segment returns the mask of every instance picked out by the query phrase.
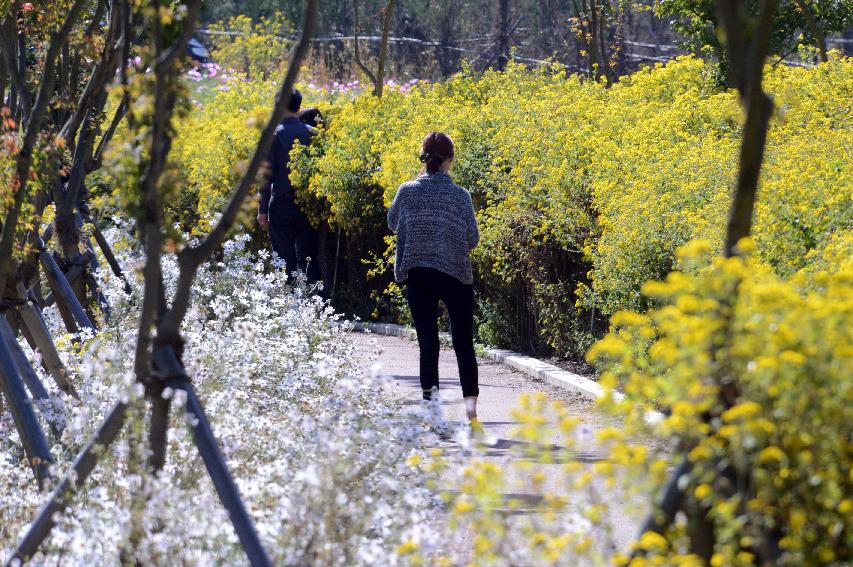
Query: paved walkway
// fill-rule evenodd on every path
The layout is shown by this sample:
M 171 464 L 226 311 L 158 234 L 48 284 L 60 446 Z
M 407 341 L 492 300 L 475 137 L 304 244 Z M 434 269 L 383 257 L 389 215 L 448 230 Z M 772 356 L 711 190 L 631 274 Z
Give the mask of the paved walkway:
M 519 459 L 517 450 L 525 445 L 513 432 L 519 425 L 512 411 L 519 406 L 519 398 L 524 394 L 545 393 L 549 400 L 561 400 L 570 414 L 582 420 L 575 433 L 575 459 L 586 466 L 606 458 L 594 441 L 594 432 L 612 420 L 598 413 L 593 402 L 510 369 L 502 364 L 480 359 L 479 364 L 480 392 L 478 414 L 490 440 L 486 458 L 499 462 L 511 481 L 507 484 L 509 492 L 505 497 L 535 505 L 545 492 L 578 498 L 565 484 L 559 463 L 536 466 L 523 471 L 511 465 Z M 380 375 L 391 377 L 397 385 L 395 393 L 406 405 L 416 405 L 421 397 L 418 366 L 419 356 L 417 343 L 412 340 L 373 334 L 352 333 L 352 339 L 363 354 L 361 364 L 366 371 L 377 366 Z M 458 371 L 453 350 L 442 347 L 440 359 L 440 390 L 445 419 L 452 424 L 461 424 L 466 421 L 464 404 L 458 379 Z M 611 519 L 617 547 L 624 547 L 635 537 L 641 519 L 635 515 L 620 515 Z M 462 450 L 454 442 L 440 442 L 437 436 L 431 436 L 430 443 L 441 446 L 451 453 Z M 547 480 L 533 488 L 529 478 L 535 470 L 543 471 Z M 605 488 L 593 486 L 592 489 L 604 494 Z M 602 498 L 612 502 L 612 498 L 598 494 Z M 512 511 L 524 513 L 523 509 Z

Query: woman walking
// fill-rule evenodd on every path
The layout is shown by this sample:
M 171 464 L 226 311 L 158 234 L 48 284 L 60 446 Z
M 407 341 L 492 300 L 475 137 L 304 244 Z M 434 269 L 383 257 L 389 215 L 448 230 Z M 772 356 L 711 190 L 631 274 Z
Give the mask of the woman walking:
M 467 416 L 473 427 L 477 425 L 478 372 L 473 341 L 473 278 L 469 252 L 478 244 L 479 235 L 470 193 L 452 182 L 449 172 L 454 159 L 454 144 L 446 134 L 434 131 L 423 140 L 420 157 L 425 169 L 416 179 L 401 185 L 388 212 L 388 227 L 397 234 L 397 248 L 395 264 L 395 279 L 399 282 L 407 281 L 407 298 L 417 333 L 420 352 L 420 379 L 424 400 L 437 396 L 439 384 L 438 362 L 440 348 L 438 330 L 439 301 L 443 301 L 449 313 L 453 346 L 456 354 Z

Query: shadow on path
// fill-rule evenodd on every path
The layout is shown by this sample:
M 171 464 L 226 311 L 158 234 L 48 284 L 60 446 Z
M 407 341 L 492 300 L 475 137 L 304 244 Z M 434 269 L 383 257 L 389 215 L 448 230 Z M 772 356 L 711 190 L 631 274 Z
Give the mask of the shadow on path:
M 565 464 L 571 462 L 577 462 L 589 464 L 604 461 L 605 457 L 597 453 L 580 451 L 574 451 L 558 445 L 544 446 L 517 440 L 500 438 L 483 446 L 485 450 L 477 453 L 478 456 L 493 457 L 511 457 L 518 461 L 538 461 L 547 454 L 547 461 L 541 464 Z M 465 449 L 454 443 L 445 447 L 447 452 L 470 452 L 469 448 Z
M 386 373 L 385 377 L 404 383 L 412 383 L 416 385 L 420 385 L 420 377 L 416 375 L 387 375 Z M 459 386 L 459 378 L 440 378 L 439 381 L 440 389 L 450 389 Z M 512 386 L 490 383 L 480 380 L 478 385 L 482 387 L 508 389 L 513 389 Z
M 506 515 L 528 515 L 541 513 L 541 507 L 545 500 L 544 496 L 540 494 L 524 493 L 500 493 L 501 502 L 492 509 L 495 512 Z M 462 494 L 456 490 L 446 490 L 442 492 L 454 498 Z

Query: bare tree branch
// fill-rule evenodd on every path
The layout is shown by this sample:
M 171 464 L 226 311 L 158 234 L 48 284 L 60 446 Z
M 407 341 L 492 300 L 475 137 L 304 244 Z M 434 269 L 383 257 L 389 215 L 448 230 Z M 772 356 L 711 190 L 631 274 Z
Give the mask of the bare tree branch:
M 201 0 L 193 0 L 187 4 L 187 12 L 180 35 L 175 41 L 170 48 L 159 57 L 155 65 L 165 67 L 171 64 L 185 53 L 187 44 L 194 33 L 200 10 L 201 4 Z
M 89 172 L 99 169 L 103 160 L 103 154 L 108 144 L 114 135 L 117 128 L 127 111 L 127 106 L 124 100 L 117 107 L 108 129 L 104 132 L 92 157 L 92 162 L 86 167 Z
M 94 150 L 95 128 L 106 101 L 106 92 L 102 91 L 99 95 L 97 103 L 87 111 L 79 141 L 74 150 L 69 178 L 60 194 L 55 196 L 55 201 L 57 205 L 67 204 L 68 208 L 72 209 L 76 206 L 83 183 L 87 172 L 86 167 Z
M 96 92 L 100 92 L 115 72 L 118 64 L 118 57 L 117 46 L 122 33 L 121 10 L 121 1 L 113 1 L 110 12 L 110 23 L 106 43 L 102 51 L 101 56 L 83 92 L 79 98 L 75 111 L 61 129 L 59 135 L 64 138 L 69 146 L 73 146 L 77 131 L 89 108 L 89 102 Z
M 107 7 L 107 0 L 97 0 L 94 12 L 91 19 L 83 32 L 85 38 L 92 38 L 100 26 L 101 20 Z M 79 50 L 75 52 L 74 57 L 70 65 L 69 78 L 69 91 L 73 93 L 73 85 L 77 84 L 80 73 L 80 69 L 83 53 Z
M 387 60 L 387 52 L 388 48 L 390 31 L 393 21 L 393 15 L 396 4 L 396 0 L 388 0 L 384 14 L 377 73 L 373 73 L 364 63 L 361 59 L 359 47 L 359 37 L 358 33 L 359 25 L 358 0 L 353 0 L 354 24 L 354 60 L 358 67 L 366 74 L 373 85 L 373 95 L 379 97 L 383 95 L 385 67 Z
M 374 90 L 374 95 L 378 97 L 382 96 L 384 85 L 384 78 L 388 47 L 388 39 L 391 26 L 393 22 L 393 14 L 396 4 L 396 0 L 389 0 L 385 10 L 383 25 L 382 40 L 380 47 L 380 51 L 377 75 Z
M 56 199 L 57 205 L 63 204 L 68 213 L 78 204 L 86 175 L 91 171 L 96 131 L 102 119 L 102 114 L 107 102 L 107 85 L 115 73 L 121 61 L 122 50 L 118 46 L 128 31 L 123 28 L 122 14 L 127 0 L 114 0 L 111 6 L 108 39 L 99 62 L 96 67 L 78 104 L 73 117 L 66 123 L 60 136 L 73 138 L 80 124 L 77 120 L 83 118 L 83 126 L 78 146 L 74 147 L 71 171 L 61 199 Z M 124 116 L 119 112 L 125 105 L 121 102 L 115 116 Z M 99 149 L 103 149 L 105 141 L 102 137 Z M 117 127 L 117 123 L 111 123 L 110 128 Z
M 795 47 L 780 55 L 779 56 L 778 60 L 777 60 L 771 64 L 772 67 L 776 67 L 779 64 L 784 62 L 786 58 L 794 53 L 799 48 Z
M 24 116 L 29 116 L 32 104 L 32 94 L 29 90 L 24 76 L 19 69 L 19 61 L 17 55 L 17 34 L 16 25 L 14 21 L 10 16 L 5 17 L 0 25 L 0 48 L 6 65 L 6 69 L 10 77 L 19 102 L 23 105 Z
M 376 90 L 377 86 L 377 81 L 376 77 L 368 67 L 361 61 L 359 46 L 359 34 L 358 36 L 359 25 L 358 0 L 353 0 L 354 22 L 354 59 L 359 68 L 366 74 Z

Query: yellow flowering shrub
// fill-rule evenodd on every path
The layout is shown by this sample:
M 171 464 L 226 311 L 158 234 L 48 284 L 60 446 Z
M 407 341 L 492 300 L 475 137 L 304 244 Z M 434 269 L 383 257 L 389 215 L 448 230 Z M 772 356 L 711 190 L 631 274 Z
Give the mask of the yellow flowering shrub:
M 592 247 L 593 285 L 588 296 L 610 314 L 620 309 L 641 307 L 640 287 L 648 279 L 662 277 L 673 265 L 675 248 L 692 238 L 706 238 L 717 244 L 721 241 L 733 183 L 740 138 L 740 109 L 734 92 L 715 92 L 703 77 L 701 63 L 689 60 L 648 73 L 636 73 L 614 87 L 609 94 L 618 102 L 619 114 L 613 113 L 601 129 L 600 152 L 604 172 L 594 184 L 595 202 L 602 212 L 600 237 Z M 766 87 L 779 109 L 770 129 L 760 187 L 754 231 L 758 257 L 772 265 L 780 275 L 789 276 L 805 264 L 808 251 L 822 249 L 836 229 L 853 227 L 853 185 L 850 173 L 853 166 L 853 118 L 850 113 L 853 78 L 849 59 L 809 69 L 780 66 L 768 70 Z M 682 87 L 663 89 L 659 83 Z
M 679 251 L 682 270 L 668 275 L 665 281 L 648 283 L 642 290 L 659 305 L 645 314 L 625 312 L 614 315 L 612 332 L 590 350 L 589 357 L 605 369 L 602 379 L 606 386 L 623 388 L 624 400 L 607 399 L 606 406 L 626 417 L 624 438 L 643 432 L 666 436 L 679 451 L 687 451 L 694 470 L 687 490 L 688 506 L 708 507 L 716 529 L 715 563 L 721 565 L 753 565 L 757 547 L 777 540 L 785 565 L 822 565 L 850 560 L 853 553 L 853 468 L 853 379 L 853 270 L 849 258 L 828 271 L 802 273 L 787 283 L 757 260 L 710 258 L 708 241 L 694 241 Z M 686 547 L 684 526 L 674 526 L 661 550 L 647 549 L 646 553 L 670 558 Z M 665 420 L 650 426 L 645 411 L 652 406 L 669 410 Z M 720 400 L 721 384 L 736 383 L 736 398 L 725 407 Z M 663 454 L 649 459 L 648 471 L 667 461 Z M 652 482 L 653 492 L 661 486 L 662 475 Z M 737 289 L 737 302 L 732 306 L 728 300 Z M 721 462 L 729 467 L 729 474 L 721 474 Z M 847 247 L 853 241 L 847 232 Z
M 231 78 L 218 87 L 217 93 L 204 104 L 198 106 L 185 118 L 177 122 L 175 139 L 170 157 L 180 173 L 182 188 L 178 203 L 171 203 L 180 212 L 176 215 L 185 229 L 207 231 L 218 213 L 227 201 L 257 145 L 260 130 L 269 115 L 277 89 L 273 81 L 248 81 L 237 78 Z M 330 105 L 319 93 L 300 85 L 300 89 L 310 104 L 319 106 L 325 115 Z
M 511 468 L 475 456 L 463 468 L 458 492 L 447 494 L 450 527 L 473 539 L 472 565 L 565 565 L 698 566 L 707 564 L 690 552 L 690 527 L 681 515 L 663 534 L 645 532 L 627 549 L 614 539 L 613 526 L 619 517 L 643 518 L 669 477 L 673 463 L 686 455 L 693 467 L 685 489 L 687 510 L 709 510 L 716 537 L 711 566 L 753 566 L 769 546 L 778 545 L 780 556 L 774 564 L 796 566 L 845 565 L 853 558 L 853 449 L 853 379 L 853 263 L 850 254 L 824 270 L 816 260 L 787 283 L 755 257 L 726 259 L 712 255 L 712 243 L 695 239 L 675 252 L 680 270 L 645 285 L 643 291 L 656 306 L 645 313 L 621 311 L 613 315 L 611 332 L 590 350 L 589 359 L 604 368 L 602 380 L 610 392 L 620 388 L 625 397 L 607 395 L 599 406 L 619 419 L 595 434 L 596 451 L 608 457 L 590 465 L 577 459 L 577 451 L 590 446 L 578 426 L 580 421 L 543 395 L 524 397 L 514 415 L 518 425 L 513 435 L 519 446 Z M 829 245 L 835 252 L 853 246 L 853 235 L 849 231 Z M 446 467 L 448 463 L 437 456 L 414 463 L 428 470 Z M 736 383 L 736 398 L 722 405 L 720 385 Z M 517 500 L 507 493 L 543 493 L 538 501 Z M 664 412 L 664 418 L 649 419 L 651 408 Z M 752 242 L 744 241 L 742 250 L 753 250 Z
M 430 130 L 446 130 L 458 144 L 453 178 L 472 192 L 482 232 L 481 246 L 474 252 L 480 339 L 519 349 L 549 350 L 560 356 L 580 357 L 608 325 L 608 317 L 623 309 L 645 310 L 650 304 L 640 291 L 646 280 L 663 278 L 676 264 L 675 249 L 696 237 L 718 245 L 725 225 L 741 130 L 741 111 L 734 92 L 720 89 L 702 59 L 685 58 L 626 76 L 611 87 L 567 73 L 557 65 L 531 69 L 511 63 L 504 72 L 475 73 L 469 69 L 439 84 L 420 83 L 404 92 L 390 88 L 381 99 L 364 93 L 351 97 L 303 88 L 308 104 L 320 104 L 328 125 L 309 149 L 294 149 L 292 176 L 299 200 L 316 226 L 323 222 L 343 230 L 351 274 L 348 286 L 371 275 L 379 276 L 350 293 L 374 299 L 373 316 L 402 318 L 399 288 L 393 286 L 387 267 L 393 256 L 393 239 L 386 243 L 385 212 L 399 184 L 419 173 L 419 143 Z M 836 59 L 813 68 L 767 67 L 765 83 L 778 108 L 771 124 L 755 219 L 755 257 L 785 279 L 818 261 L 838 233 L 853 226 L 853 112 L 853 61 Z M 259 119 L 269 108 L 274 88 L 270 82 L 231 80 L 212 99 L 179 123 L 174 152 L 186 187 L 177 206 L 185 224 L 205 226 L 228 194 L 257 138 Z
M 263 16 L 256 22 L 246 15 L 237 15 L 225 21 L 212 23 L 208 28 L 213 33 L 206 38 L 212 43 L 211 49 L 213 58 L 224 67 L 243 74 L 247 77 L 265 80 L 281 68 L 286 61 L 292 42 L 285 38 L 293 33 L 293 26 L 279 11 L 269 17 Z
M 210 216 L 222 209 L 240 176 L 244 167 L 253 154 L 262 127 L 269 113 L 275 94 L 275 87 L 272 83 L 250 82 L 232 80 L 201 109 L 197 109 L 187 118 L 177 123 L 177 130 L 171 157 L 179 167 L 184 183 L 184 199 L 187 205 L 181 218 L 186 223 L 206 231 L 214 219 Z
M 550 347 L 560 355 L 579 355 L 589 346 L 592 334 L 607 327 L 602 318 L 624 309 L 644 309 L 649 305 L 639 291 L 646 280 L 663 278 L 675 266 L 675 249 L 694 237 L 719 242 L 726 217 L 740 138 L 741 111 L 734 92 L 720 89 L 703 61 L 688 57 L 625 77 L 611 87 L 567 74 L 558 66 L 530 70 L 513 63 L 502 73 L 491 71 L 478 75 L 467 70 L 439 84 L 421 84 L 405 94 L 393 92 L 380 99 L 364 94 L 341 106 L 316 147 L 295 162 L 301 185 L 328 203 L 335 223 L 356 234 L 384 232 L 384 211 L 400 183 L 419 173 L 418 147 L 426 132 L 445 130 L 458 144 L 453 178 L 472 192 L 482 231 L 481 246 L 475 251 L 481 339 L 520 348 Z M 853 226 L 853 185 L 850 181 L 853 152 L 853 123 L 850 108 L 853 92 L 853 61 L 840 58 L 814 68 L 767 67 L 767 85 L 779 108 L 771 126 L 755 224 L 756 256 L 786 278 L 816 259 L 837 231 Z M 364 258 L 382 258 L 382 250 L 364 250 Z

